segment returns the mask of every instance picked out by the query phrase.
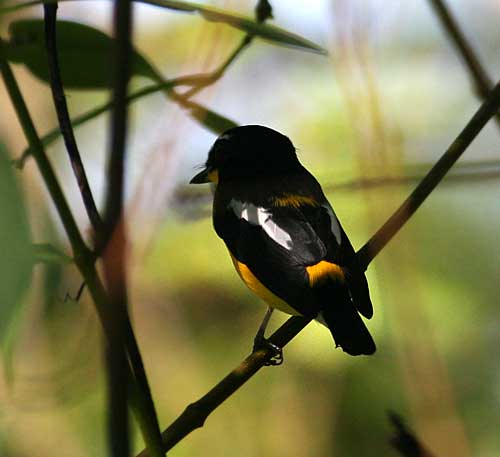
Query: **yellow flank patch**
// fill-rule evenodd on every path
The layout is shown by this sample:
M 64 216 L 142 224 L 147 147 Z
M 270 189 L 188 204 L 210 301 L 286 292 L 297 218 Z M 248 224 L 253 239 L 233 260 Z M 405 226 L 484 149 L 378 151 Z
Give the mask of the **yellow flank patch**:
M 208 173 L 207 177 L 209 181 L 214 183 L 218 183 L 218 171 L 219 170 L 215 169 Z
M 285 194 L 281 197 L 274 198 L 273 202 L 274 206 L 283 207 L 292 207 L 297 208 L 301 206 L 318 206 L 319 204 L 314 198 L 300 195 L 289 194 Z
M 240 262 L 230 253 L 234 266 L 239 275 L 248 288 L 268 304 L 271 308 L 276 308 L 288 314 L 295 315 L 300 315 L 300 313 L 294 309 L 283 300 L 277 296 L 263 285 L 258 279 L 250 270 L 246 265 Z
M 339 265 L 329 262 L 325 261 L 321 261 L 314 265 L 306 267 L 307 272 L 309 277 L 309 284 L 311 288 L 318 284 L 328 279 L 338 280 L 336 281 L 344 282 L 345 278 L 344 273 L 342 269 Z

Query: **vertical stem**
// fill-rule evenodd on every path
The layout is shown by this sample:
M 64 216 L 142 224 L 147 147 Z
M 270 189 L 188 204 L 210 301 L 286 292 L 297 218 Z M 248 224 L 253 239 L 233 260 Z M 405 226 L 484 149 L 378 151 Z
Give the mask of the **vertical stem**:
M 107 357 L 109 377 L 108 394 L 110 405 L 108 413 L 108 420 L 111 456 L 116 457 L 128 457 L 130 453 L 128 412 L 128 391 L 127 384 L 135 381 L 127 376 L 127 361 L 124 344 L 125 338 L 125 326 L 128 304 L 126 270 L 127 240 L 126 227 L 122 218 L 123 210 L 124 181 L 127 131 L 127 110 L 124 102 L 130 76 L 131 0 L 114 0 L 114 22 L 115 48 L 112 60 L 114 75 L 112 96 L 114 105 L 111 116 L 111 140 L 108 159 L 106 204 L 105 211 L 105 234 L 103 258 L 104 274 L 110 298 L 110 304 L 115 317 L 113 324 L 113 337 L 109 344 Z M 98 245 L 104 240 L 100 239 Z
M 45 22 L 45 32 L 48 64 L 52 94 L 61 131 L 70 160 L 73 171 L 78 184 L 87 213 L 96 234 L 102 232 L 103 227 L 102 222 L 93 197 L 78 148 L 74 134 L 68 110 L 61 77 L 57 50 L 56 19 L 58 4 L 57 3 L 44 4 Z
M 119 360 L 113 365 L 114 371 L 113 376 L 114 382 L 109 386 L 113 391 L 118 384 L 119 392 L 109 392 L 114 394 L 118 410 L 110 412 L 111 431 L 118 437 L 118 424 L 122 430 L 126 425 L 124 410 L 127 399 L 126 385 L 123 381 L 127 362 L 121 344 L 125 341 L 134 377 L 130 382 L 135 382 L 134 399 L 142 412 L 140 422 L 148 448 L 155 457 L 163 456 L 161 434 L 147 378 L 128 313 L 127 280 L 126 272 L 127 252 L 127 234 L 123 210 L 124 202 L 126 159 L 126 144 L 128 127 L 127 104 L 127 94 L 131 71 L 132 4 L 130 0 L 114 0 L 114 35 L 116 45 L 114 55 L 114 80 L 112 100 L 113 108 L 111 119 L 111 138 L 107 172 L 108 184 L 106 196 L 104 221 L 105 227 L 104 237 L 97 244 L 104 248 L 103 257 L 104 272 L 111 300 L 111 304 L 116 316 L 116 333 L 118 337 L 111 357 L 115 357 Z M 122 447 L 116 452 L 129 452 Z

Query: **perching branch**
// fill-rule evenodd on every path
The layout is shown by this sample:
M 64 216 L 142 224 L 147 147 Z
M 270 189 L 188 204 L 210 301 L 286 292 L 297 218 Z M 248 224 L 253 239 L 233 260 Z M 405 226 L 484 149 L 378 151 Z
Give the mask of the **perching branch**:
M 88 181 L 73 131 L 65 96 L 60 71 L 57 48 L 56 27 L 57 3 L 51 3 L 49 4 L 44 4 L 45 24 L 45 34 L 50 84 L 61 133 L 63 137 L 70 160 L 71 165 L 90 221 L 96 234 L 103 231 L 103 224 L 96 206 Z
M 224 378 L 206 394 L 197 401 L 189 405 L 184 411 L 162 434 L 165 452 L 170 449 L 195 429 L 202 427 L 208 416 L 257 372 L 273 355 L 271 350 L 263 348 L 251 354 L 235 369 Z M 268 340 L 282 348 L 295 337 L 312 319 L 294 316 L 288 319 Z M 137 457 L 147 457 L 151 455 L 144 449 Z
M 490 118 L 494 116 L 500 107 L 500 81 L 489 96 L 441 158 L 425 177 L 404 203 L 389 219 L 383 226 L 357 253 L 360 265 L 365 269 L 371 261 L 403 226 L 443 178 L 451 167 L 479 133 Z M 221 404 L 256 373 L 273 355 L 271 349 L 260 349 L 246 358 L 242 363 L 206 394 L 197 401 L 188 406 L 184 412 L 162 433 L 164 445 L 164 450 L 168 450 L 195 429 L 201 427 L 208 416 Z M 287 320 L 270 338 L 271 342 L 282 347 L 290 341 L 310 322 L 309 318 L 294 316 Z M 150 455 L 146 451 L 142 451 L 137 457 L 146 457 Z
M 486 99 L 493 86 L 493 84 L 486 71 L 479 60 L 471 45 L 468 41 L 454 17 L 449 9 L 446 5 L 444 0 L 429 0 L 432 7 L 436 13 L 442 25 L 456 49 L 461 56 L 471 76 L 474 83 L 476 92 L 481 99 Z M 495 117 L 498 126 L 500 127 L 500 112 Z

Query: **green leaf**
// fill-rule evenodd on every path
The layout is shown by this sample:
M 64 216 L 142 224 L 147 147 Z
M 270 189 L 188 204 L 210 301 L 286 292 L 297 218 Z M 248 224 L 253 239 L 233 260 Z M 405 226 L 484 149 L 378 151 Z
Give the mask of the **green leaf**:
M 65 87 L 75 89 L 89 89 L 108 88 L 112 86 L 113 72 L 111 63 L 114 50 L 114 39 L 101 31 L 80 23 L 65 21 L 57 21 L 57 46 L 62 79 Z M 49 76 L 45 43 L 44 21 L 40 19 L 23 19 L 11 23 L 9 27 L 10 40 L 5 46 L 6 58 L 12 62 L 25 64 L 32 73 L 45 82 L 49 82 Z M 134 50 L 132 73 L 134 75 L 155 79 L 156 73 L 152 67 L 138 52 Z
M 30 283 L 32 264 L 32 250 L 29 227 L 22 194 L 14 174 L 14 170 L 10 162 L 10 158 L 4 148 L 0 144 L 0 209 L 1 213 L 0 222 L 0 341 L 2 345 L 10 331 L 9 328 L 16 318 L 22 305 L 22 298 Z
M 270 41 L 277 44 L 299 48 L 305 50 L 323 54 L 327 54 L 327 50 L 307 39 L 278 27 L 265 23 L 259 23 L 251 18 L 232 13 L 216 8 L 185 1 L 169 0 L 137 0 L 139 2 L 182 12 L 195 13 L 199 13 L 205 20 L 216 22 L 221 22 L 250 34 Z M 1 9 L 0 12 L 9 12 L 26 7 L 45 3 L 40 0 L 33 0 L 33 1 L 7 6 Z
M 218 135 L 230 129 L 238 126 L 238 124 L 231 120 L 221 115 L 202 106 L 197 104 L 191 103 L 191 105 L 188 109 L 191 116 L 209 130 Z
M 166 0 L 140 0 L 145 3 L 184 12 L 195 12 L 201 15 L 205 20 L 224 23 L 247 33 L 270 41 L 278 44 L 295 47 L 323 54 L 328 54 L 325 49 L 309 40 L 278 27 L 269 24 L 256 22 L 254 19 L 225 11 L 220 9 L 186 1 Z

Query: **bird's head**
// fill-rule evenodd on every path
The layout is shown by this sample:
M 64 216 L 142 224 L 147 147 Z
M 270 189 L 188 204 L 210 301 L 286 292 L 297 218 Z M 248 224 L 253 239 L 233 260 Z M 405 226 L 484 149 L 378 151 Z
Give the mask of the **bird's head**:
M 203 170 L 191 179 L 190 183 L 195 184 L 224 181 L 241 178 L 256 178 L 268 175 L 281 175 L 295 171 L 301 166 L 297 158 L 294 146 L 287 137 L 272 129 L 257 125 L 248 125 L 231 129 L 222 134 L 215 142 L 210 150 Z

